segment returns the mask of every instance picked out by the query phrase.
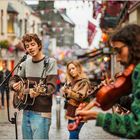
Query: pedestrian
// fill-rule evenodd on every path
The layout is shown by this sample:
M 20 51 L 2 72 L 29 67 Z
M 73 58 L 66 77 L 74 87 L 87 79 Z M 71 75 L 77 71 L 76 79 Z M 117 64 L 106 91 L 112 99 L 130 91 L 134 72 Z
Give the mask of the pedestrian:
M 57 78 L 56 84 L 57 83 L 56 91 L 55 95 L 59 95 L 60 93 L 61 83 L 59 74 L 59 70 L 58 69 Z
M 121 137 L 128 138 L 139 139 L 140 137 L 140 54 L 140 26 L 135 24 L 131 24 L 124 27 L 114 34 L 111 39 L 111 45 L 113 46 L 114 50 L 116 53 L 117 61 L 121 63 L 126 68 L 132 64 L 133 66 L 134 64 L 134 69 L 131 76 L 130 82 L 132 82 L 132 88 L 131 95 L 132 93 L 131 112 L 128 114 L 122 114 L 112 113 L 114 114 L 109 113 L 103 114 L 105 113 L 98 112 L 92 109 L 93 110 L 83 110 L 79 110 L 75 113 L 78 115 L 84 120 L 87 120 L 96 119 L 96 126 L 100 126 L 101 127 L 106 131 L 113 134 Z M 122 96 L 124 91 L 122 89 Z
M 50 57 L 44 55 L 42 51 L 42 47 L 41 41 L 37 35 L 35 34 L 25 34 L 23 37 L 22 42 L 26 51 L 32 57 L 28 57 L 25 61 L 21 63 L 20 69 L 18 71 L 17 75 L 24 79 L 26 78 L 26 81 L 28 81 L 28 85 L 23 91 L 23 95 L 30 95 L 30 98 L 35 98 L 34 103 L 31 105 L 27 105 L 23 110 L 22 129 L 22 133 L 23 139 L 48 139 L 49 137 L 49 133 L 51 122 L 51 118 L 52 98 L 52 94 L 55 92 L 56 88 L 57 71 L 57 67 L 56 60 L 53 58 L 48 58 Z M 17 82 L 16 81 L 16 77 L 12 77 L 10 81 L 10 86 L 16 93 L 21 92 L 21 86 L 23 89 L 23 84 L 21 84 L 21 81 Z M 23 96 L 22 96 L 18 98 L 24 99 Z
M 79 62 L 74 60 L 75 61 L 71 61 L 67 64 L 66 71 L 66 84 L 63 86 L 61 90 L 63 95 L 66 99 L 66 101 L 67 105 L 65 105 L 66 113 L 66 117 L 68 120 L 68 125 L 75 122 L 76 120 L 75 114 L 75 110 L 76 110 L 80 103 L 87 102 L 88 102 L 87 98 L 89 87 L 90 89 L 90 83 L 86 75 L 83 71 L 83 69 L 80 63 Z M 85 122 L 81 122 L 75 130 L 69 130 L 69 139 L 79 139 L 79 134 L 82 127 L 84 123 Z
M 4 96 L 6 92 L 6 97 L 9 104 L 9 97 L 10 99 L 9 90 L 9 85 L 8 87 L 9 83 L 9 79 L 10 77 L 1 85 L 0 90 L 1 88 L 1 108 L 4 109 L 5 101 L 5 100 Z M 7 62 L 3 60 L 2 63 L 2 70 L 0 72 L 0 83 L 2 83 L 10 73 L 10 72 L 7 67 Z

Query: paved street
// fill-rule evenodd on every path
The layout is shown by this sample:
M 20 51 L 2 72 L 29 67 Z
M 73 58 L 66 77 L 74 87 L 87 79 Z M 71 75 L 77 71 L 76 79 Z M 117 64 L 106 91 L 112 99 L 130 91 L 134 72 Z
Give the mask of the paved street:
M 64 140 L 68 139 L 68 132 L 66 128 L 67 126 L 67 121 L 65 120 L 63 106 L 63 98 L 61 101 L 61 129 L 58 130 L 56 126 L 56 102 L 55 97 L 53 101 L 52 119 L 52 123 L 50 131 L 50 140 Z M 95 126 L 95 121 L 89 121 L 89 122 L 85 124 L 81 131 L 80 135 L 80 139 L 83 140 L 105 139 L 108 140 L 114 139 L 119 140 L 119 138 L 113 136 L 103 131 L 102 128 L 96 127 Z M 7 119 L 7 111 L 5 110 L 0 110 L 0 139 L 15 139 L 15 129 L 14 125 L 9 123 Z M 22 112 L 19 112 L 18 115 L 18 138 L 21 139 L 22 139 L 21 132 L 21 127 L 20 129 L 21 123 Z M 11 118 L 13 115 L 15 110 L 13 109 L 11 109 L 11 114 L 10 112 Z

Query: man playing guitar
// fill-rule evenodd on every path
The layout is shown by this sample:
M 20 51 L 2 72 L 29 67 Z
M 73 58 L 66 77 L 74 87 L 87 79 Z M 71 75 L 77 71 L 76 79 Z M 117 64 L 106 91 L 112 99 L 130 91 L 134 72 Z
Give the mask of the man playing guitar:
M 27 60 L 21 63 L 20 70 L 18 70 L 17 76 L 11 78 L 10 87 L 13 91 L 14 90 L 18 95 L 16 99 L 18 100 L 19 97 L 20 102 L 26 105 L 23 109 L 22 131 L 23 139 L 48 139 L 48 135 L 50 127 L 51 121 L 51 115 L 52 99 L 52 95 L 55 91 L 56 90 L 57 68 L 56 60 L 53 58 L 46 58 L 42 51 L 42 46 L 41 41 L 37 35 L 35 34 L 27 34 L 23 36 L 22 42 L 26 51 L 32 57 L 28 57 Z M 25 103 L 28 99 L 27 96 L 30 97 L 29 101 L 30 103 L 31 99 L 35 99 L 33 103 L 31 104 L 27 104 Z M 24 100 L 25 102 L 22 102 Z M 22 79 L 24 80 L 19 80 Z

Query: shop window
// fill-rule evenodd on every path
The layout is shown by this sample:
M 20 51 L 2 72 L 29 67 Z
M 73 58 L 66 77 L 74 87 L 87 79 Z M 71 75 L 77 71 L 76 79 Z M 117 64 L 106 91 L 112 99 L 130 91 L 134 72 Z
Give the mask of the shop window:
M 8 33 L 15 33 L 14 28 L 14 15 L 13 14 L 9 14 L 8 17 L 8 29 L 7 27 Z
M 0 13 L 1 17 L 1 35 L 3 35 L 3 10 L 1 10 L 1 15 Z
M 22 36 L 22 19 L 20 19 L 19 22 L 19 35 Z
M 24 30 L 25 28 L 25 33 L 27 33 L 27 19 L 25 19 L 25 27 Z

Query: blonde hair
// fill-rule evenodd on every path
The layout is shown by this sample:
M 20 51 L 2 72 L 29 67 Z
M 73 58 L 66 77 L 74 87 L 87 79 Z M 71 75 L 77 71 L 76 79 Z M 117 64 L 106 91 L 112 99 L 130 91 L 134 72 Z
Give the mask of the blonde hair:
M 70 74 L 68 68 L 69 65 L 72 64 L 77 68 L 79 74 L 79 78 L 87 78 L 87 75 L 84 73 L 83 68 L 79 61 L 75 60 L 71 60 L 73 61 L 68 62 L 66 68 L 66 81 L 69 83 L 71 83 L 73 79 L 73 78 Z

